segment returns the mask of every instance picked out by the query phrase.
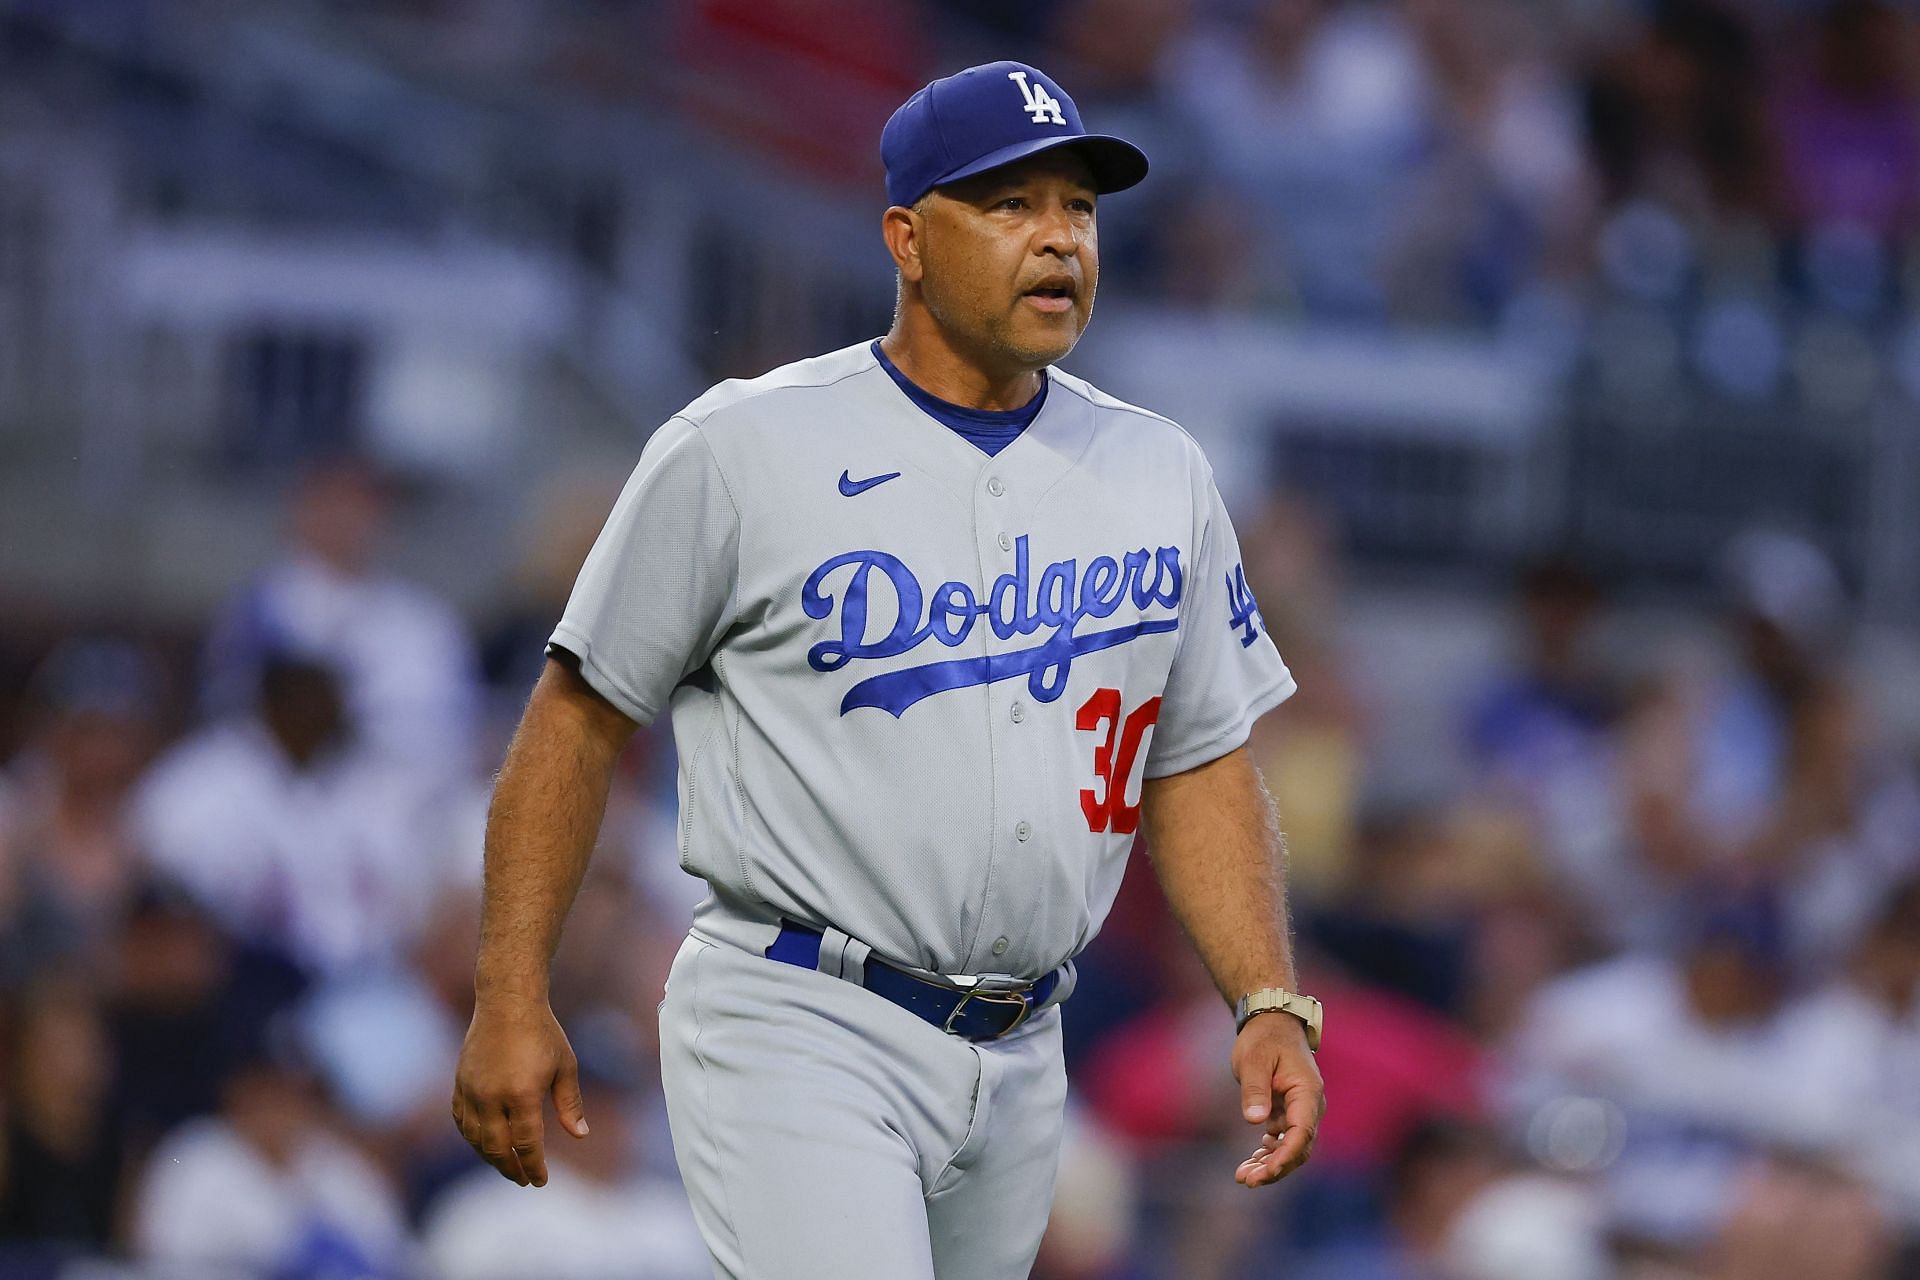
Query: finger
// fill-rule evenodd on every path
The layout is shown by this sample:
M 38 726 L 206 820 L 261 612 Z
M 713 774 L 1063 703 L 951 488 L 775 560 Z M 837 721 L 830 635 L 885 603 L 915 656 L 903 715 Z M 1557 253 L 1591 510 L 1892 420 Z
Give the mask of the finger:
M 1283 1101 L 1286 1125 L 1289 1129 L 1304 1128 L 1311 1134 L 1316 1132 L 1325 1110 L 1323 1090 L 1300 1083 L 1286 1090 Z
M 1270 1180 L 1277 1180 L 1304 1164 L 1310 1152 L 1313 1139 L 1312 1130 L 1293 1126 L 1277 1137 L 1274 1147 L 1262 1153 L 1261 1162 Z
M 1302 1166 L 1310 1159 L 1317 1134 L 1317 1118 L 1314 1122 L 1292 1123 L 1276 1140 L 1264 1157 L 1264 1164 L 1270 1169 L 1273 1181 L 1286 1176 Z M 1304 1107 L 1298 1097 L 1289 1100 L 1288 1113 L 1290 1119 L 1303 1115 L 1318 1117 L 1318 1104 L 1312 1097 L 1305 1098 Z
M 1286 1175 L 1287 1169 L 1276 1163 L 1273 1152 L 1263 1151 L 1254 1154 L 1243 1161 L 1236 1172 L 1236 1180 L 1250 1187 L 1264 1186 L 1278 1181 Z
M 453 1102 L 453 1116 L 456 1127 L 465 1141 L 478 1153 L 480 1148 L 480 1131 L 476 1115 L 465 1104 L 462 1098 L 456 1095 Z
M 583 1097 L 579 1081 L 577 1062 L 570 1060 L 556 1079 L 552 1092 L 556 1113 L 562 1126 L 577 1138 L 585 1138 L 589 1132 Z
M 1271 1133 L 1262 1135 L 1261 1147 L 1242 1162 L 1236 1172 L 1236 1180 L 1251 1187 L 1277 1182 L 1305 1164 L 1311 1156 L 1317 1130 L 1306 1126 L 1295 1125 L 1278 1135 Z
M 544 1156 L 544 1122 L 540 1102 L 530 1105 L 517 1105 L 509 1112 L 508 1126 L 512 1150 L 525 1177 L 536 1187 L 546 1186 L 548 1176 Z
M 1250 1187 L 1262 1186 L 1276 1179 L 1276 1172 L 1268 1166 L 1266 1159 L 1268 1153 L 1264 1151 L 1257 1151 L 1239 1164 L 1235 1174 L 1236 1181 Z
M 505 1112 L 491 1108 L 479 1121 L 480 1137 L 478 1148 L 483 1158 L 506 1177 L 522 1186 L 526 1185 L 525 1175 L 512 1149 L 512 1141 Z

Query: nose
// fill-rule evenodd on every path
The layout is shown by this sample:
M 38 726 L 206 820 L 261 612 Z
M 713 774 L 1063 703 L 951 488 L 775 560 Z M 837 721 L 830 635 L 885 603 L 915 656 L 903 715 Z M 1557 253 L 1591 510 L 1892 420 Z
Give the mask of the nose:
M 1074 258 L 1080 250 L 1085 230 L 1068 209 L 1056 206 L 1042 219 L 1037 231 L 1035 250 L 1039 255 L 1052 254 L 1061 258 Z

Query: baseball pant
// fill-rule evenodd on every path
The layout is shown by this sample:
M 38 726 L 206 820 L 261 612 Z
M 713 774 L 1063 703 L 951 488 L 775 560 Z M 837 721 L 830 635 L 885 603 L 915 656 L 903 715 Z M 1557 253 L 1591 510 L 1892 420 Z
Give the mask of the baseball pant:
M 1028 1276 L 1049 1216 L 1062 1128 L 1066 1084 L 1057 1006 L 999 1041 L 969 1044 L 853 983 L 695 935 L 683 943 L 672 966 L 660 1012 L 662 1078 L 678 1165 L 719 1280 L 1016 1280 Z

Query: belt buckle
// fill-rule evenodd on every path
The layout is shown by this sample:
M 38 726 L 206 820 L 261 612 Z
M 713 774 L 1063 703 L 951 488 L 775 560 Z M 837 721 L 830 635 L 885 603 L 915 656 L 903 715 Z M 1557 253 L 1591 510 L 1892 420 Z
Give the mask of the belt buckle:
M 962 987 L 964 994 L 942 1025 L 942 1032 L 953 1034 L 955 1023 L 970 1003 L 976 1000 L 984 1003 L 1017 1006 L 1018 1013 L 1013 1022 L 995 1034 L 994 1039 L 1005 1035 L 1020 1027 L 1030 1015 L 1033 1007 L 1026 991 L 980 990 L 978 977 L 952 980 Z

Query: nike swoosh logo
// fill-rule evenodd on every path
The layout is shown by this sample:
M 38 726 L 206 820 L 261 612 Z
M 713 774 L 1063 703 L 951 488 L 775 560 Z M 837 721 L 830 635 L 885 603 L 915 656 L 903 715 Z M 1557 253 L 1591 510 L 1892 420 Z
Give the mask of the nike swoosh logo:
M 848 472 L 843 470 L 838 482 L 839 492 L 846 497 L 853 497 L 889 480 L 899 477 L 902 473 L 898 472 L 886 473 L 858 481 L 852 480 Z

